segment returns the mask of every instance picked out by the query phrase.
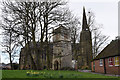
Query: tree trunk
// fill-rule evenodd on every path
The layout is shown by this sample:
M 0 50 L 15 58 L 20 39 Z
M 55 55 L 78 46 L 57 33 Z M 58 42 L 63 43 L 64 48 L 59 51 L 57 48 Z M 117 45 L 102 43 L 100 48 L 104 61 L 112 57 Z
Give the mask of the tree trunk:
M 12 61 L 11 57 L 12 59 L 11 53 L 9 53 L 10 61 L 11 70 L 13 70 Z

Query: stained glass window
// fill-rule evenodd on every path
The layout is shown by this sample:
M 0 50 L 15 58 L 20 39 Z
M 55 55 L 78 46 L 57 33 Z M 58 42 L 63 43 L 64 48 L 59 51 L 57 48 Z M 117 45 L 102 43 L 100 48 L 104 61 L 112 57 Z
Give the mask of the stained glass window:
M 115 66 L 119 66 L 119 57 L 118 56 L 114 58 L 115 60 Z
M 113 66 L 113 59 L 112 58 L 108 58 L 108 62 L 109 66 Z

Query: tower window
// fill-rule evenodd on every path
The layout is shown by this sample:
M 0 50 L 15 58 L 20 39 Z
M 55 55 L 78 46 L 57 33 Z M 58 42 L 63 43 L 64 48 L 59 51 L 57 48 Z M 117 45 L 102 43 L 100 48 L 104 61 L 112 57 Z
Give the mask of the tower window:
M 82 49 L 82 54 L 84 51 L 82 47 Z

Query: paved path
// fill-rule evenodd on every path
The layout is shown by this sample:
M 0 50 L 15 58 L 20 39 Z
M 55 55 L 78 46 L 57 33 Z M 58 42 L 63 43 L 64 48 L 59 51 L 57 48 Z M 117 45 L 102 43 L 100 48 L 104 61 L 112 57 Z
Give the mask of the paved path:
M 77 70 L 80 72 L 86 72 L 94 74 L 99 74 L 107 76 L 113 76 L 120 77 L 120 75 L 109 74 L 105 74 L 99 73 L 91 72 L 91 70 Z

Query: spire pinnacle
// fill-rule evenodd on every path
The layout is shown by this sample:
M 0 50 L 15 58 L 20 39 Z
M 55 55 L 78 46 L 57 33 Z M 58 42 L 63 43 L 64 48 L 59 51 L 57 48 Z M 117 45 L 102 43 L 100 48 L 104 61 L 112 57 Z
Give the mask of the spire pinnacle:
M 87 23 L 87 20 L 85 11 L 85 7 L 83 5 L 83 15 L 82 26 L 82 30 L 89 30 Z

